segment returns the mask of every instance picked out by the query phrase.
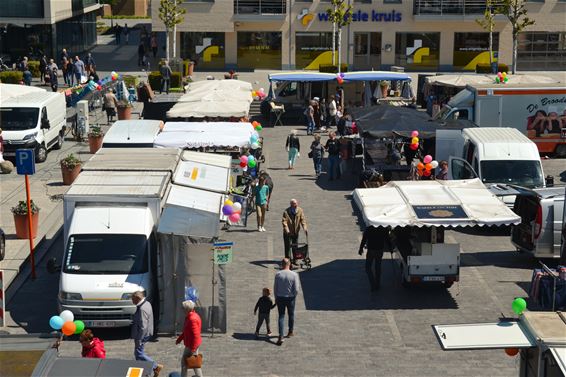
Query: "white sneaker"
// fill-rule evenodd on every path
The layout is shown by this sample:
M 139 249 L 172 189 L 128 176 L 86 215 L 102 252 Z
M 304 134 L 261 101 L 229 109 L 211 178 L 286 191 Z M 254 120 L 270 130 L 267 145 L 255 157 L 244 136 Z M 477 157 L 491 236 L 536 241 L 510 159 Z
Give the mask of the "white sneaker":
M 262 227 L 262 231 L 265 232 L 266 231 L 265 227 Z
M 262 232 L 262 227 L 260 226 L 258 226 L 258 232 Z

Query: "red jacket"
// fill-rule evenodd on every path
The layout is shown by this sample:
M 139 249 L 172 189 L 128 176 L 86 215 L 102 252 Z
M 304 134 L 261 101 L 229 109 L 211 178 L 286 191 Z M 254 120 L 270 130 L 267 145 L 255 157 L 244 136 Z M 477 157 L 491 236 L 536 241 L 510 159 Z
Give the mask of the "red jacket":
M 202 343 L 201 334 L 201 319 L 199 315 L 194 310 L 188 313 L 185 319 L 183 331 L 178 337 L 177 341 L 183 340 L 185 347 L 189 348 L 193 354 Z
M 98 338 L 94 337 L 92 343 L 88 346 L 83 346 L 82 351 L 82 357 L 91 358 L 99 358 L 104 359 L 106 351 L 105 353 L 104 345 L 103 341 Z

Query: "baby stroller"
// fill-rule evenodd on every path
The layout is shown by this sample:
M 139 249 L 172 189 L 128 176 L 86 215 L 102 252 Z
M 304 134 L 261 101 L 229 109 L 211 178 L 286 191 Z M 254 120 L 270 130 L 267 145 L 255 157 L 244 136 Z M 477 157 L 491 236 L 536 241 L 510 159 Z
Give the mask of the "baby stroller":
M 292 265 L 300 264 L 300 268 L 303 269 L 309 270 L 312 268 L 311 261 L 309 256 L 308 237 L 306 235 L 306 243 L 301 243 L 291 244 L 292 256 Z

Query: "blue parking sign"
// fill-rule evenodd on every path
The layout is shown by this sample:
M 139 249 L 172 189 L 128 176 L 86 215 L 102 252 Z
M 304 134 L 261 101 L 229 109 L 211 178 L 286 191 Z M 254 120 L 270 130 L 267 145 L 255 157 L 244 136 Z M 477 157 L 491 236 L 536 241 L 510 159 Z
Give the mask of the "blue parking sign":
M 35 172 L 35 151 L 32 149 L 16 149 L 16 166 L 18 175 L 33 175 Z

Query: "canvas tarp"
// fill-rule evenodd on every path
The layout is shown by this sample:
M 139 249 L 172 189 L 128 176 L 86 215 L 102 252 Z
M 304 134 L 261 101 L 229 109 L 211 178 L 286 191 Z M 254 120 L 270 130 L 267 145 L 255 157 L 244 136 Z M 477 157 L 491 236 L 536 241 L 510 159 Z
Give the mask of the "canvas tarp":
M 444 75 L 430 76 L 425 79 L 427 84 L 454 87 L 461 87 L 463 88 L 468 85 L 474 86 L 481 85 L 487 85 L 494 84 L 496 75 L 479 74 L 467 75 L 464 74 L 460 75 Z M 536 75 L 532 75 L 508 75 L 508 80 L 507 84 L 546 84 L 559 83 L 559 80 L 544 76 Z
M 191 149 L 205 147 L 248 147 L 251 135 L 258 135 L 250 123 L 240 122 L 167 122 L 163 130 L 155 139 L 154 146 L 160 148 L 184 148 Z
M 250 102 L 246 101 L 240 101 L 228 100 L 226 101 L 184 102 L 177 102 L 167 113 L 167 118 L 192 118 L 217 117 L 226 118 L 235 117 L 239 118 L 248 116 L 250 107 Z
M 479 179 L 470 180 L 392 181 L 379 188 L 359 189 L 354 190 L 353 199 L 362 213 L 366 226 L 382 227 L 413 226 L 434 226 L 453 227 L 507 225 L 520 223 L 520 217 L 515 214 L 501 201 L 487 189 Z
M 228 193 L 230 189 L 230 177 L 231 171 L 230 166 L 222 167 L 212 165 L 197 161 L 186 161 L 182 160 L 178 165 L 173 178 L 174 183 L 189 187 L 221 193 Z
M 190 237 L 158 233 L 159 253 L 159 288 L 160 302 L 159 333 L 168 334 L 177 334 L 182 331 L 185 315 L 181 304 L 186 299 L 185 292 L 188 287 L 192 287 L 198 290 L 198 297 L 196 310 L 202 320 L 202 332 L 211 332 L 214 327 L 214 332 L 225 333 L 227 328 L 226 301 L 226 284 L 224 267 L 220 265 L 214 266 L 214 275 L 212 261 L 212 242 L 200 242 Z

